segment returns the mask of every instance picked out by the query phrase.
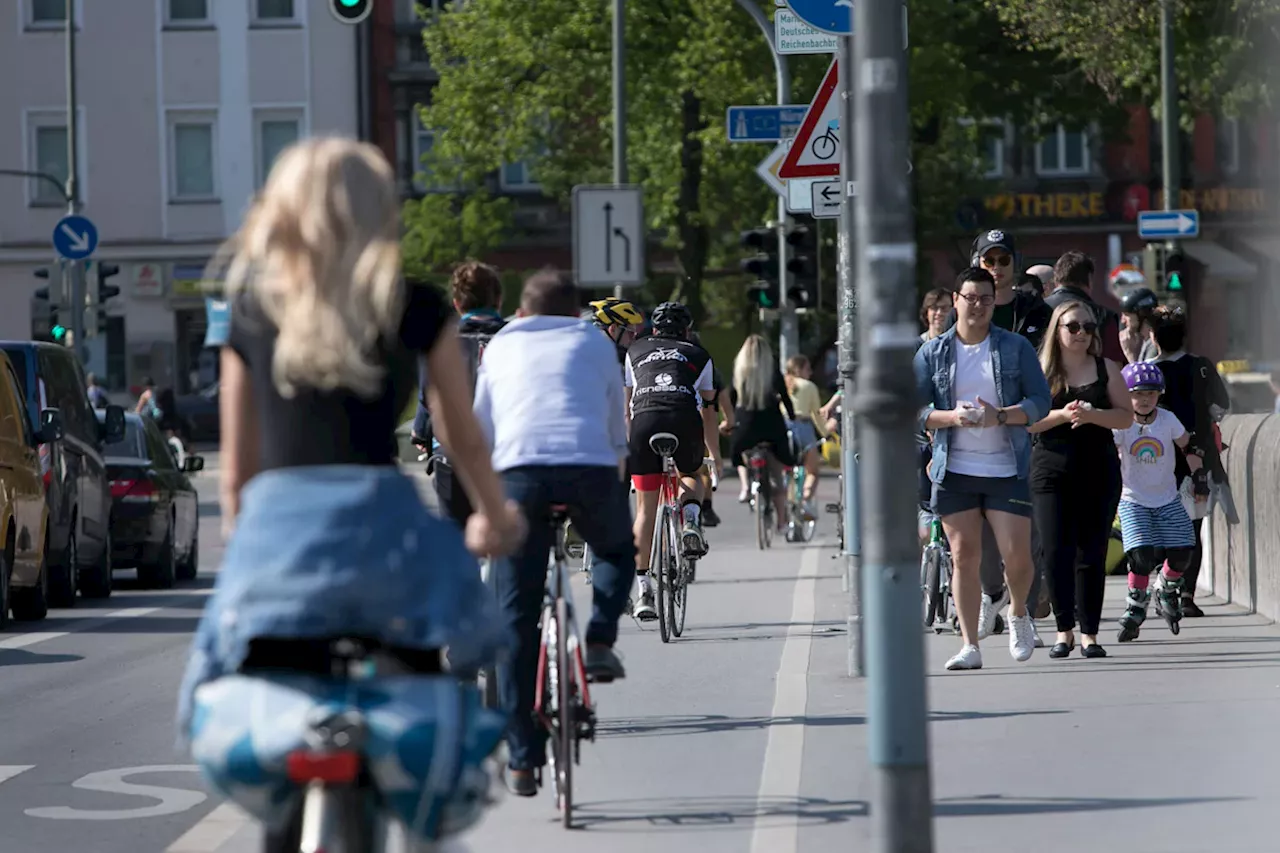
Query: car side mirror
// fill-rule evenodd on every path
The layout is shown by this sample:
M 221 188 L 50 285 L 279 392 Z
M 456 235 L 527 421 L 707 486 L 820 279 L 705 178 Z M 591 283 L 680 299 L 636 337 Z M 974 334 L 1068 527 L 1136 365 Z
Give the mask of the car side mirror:
M 116 405 L 109 405 L 105 408 L 104 419 L 101 425 L 101 435 L 103 442 L 112 443 L 122 440 L 125 434 L 125 413 L 123 407 Z
M 60 410 L 56 408 L 46 408 L 41 410 L 40 415 L 39 439 L 40 443 L 51 443 L 62 439 L 64 435 L 64 425 Z
M 194 455 L 190 455 L 186 457 L 183 468 L 184 471 L 192 473 L 202 471 L 204 467 L 204 460 L 202 456 Z

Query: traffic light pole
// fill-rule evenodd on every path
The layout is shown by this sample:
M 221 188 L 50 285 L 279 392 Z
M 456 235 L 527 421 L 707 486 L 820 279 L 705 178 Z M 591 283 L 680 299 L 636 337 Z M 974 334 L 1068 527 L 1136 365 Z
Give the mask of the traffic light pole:
M 780 195 L 777 203 L 778 263 L 780 337 L 778 351 L 779 367 L 784 366 L 788 357 L 799 353 L 798 330 L 798 319 L 788 297 L 787 245 L 785 240 L 792 224 L 785 199 Z M 772 25 L 754 0 L 737 0 L 739 6 L 750 15 L 760 29 L 769 47 L 775 65 L 777 105 L 785 106 L 790 102 L 792 85 L 786 56 L 778 52 Z
M 76 215 L 79 209 L 77 92 L 75 0 L 65 0 L 66 42 L 68 173 L 66 194 L 68 199 L 68 214 Z M 63 261 L 64 272 L 69 276 L 70 314 L 70 327 L 74 352 L 82 362 L 87 360 L 84 317 L 86 304 L 85 265 L 80 261 Z
M 858 392 L 853 402 L 861 426 L 859 444 L 867 463 L 861 481 L 866 536 L 862 571 L 866 610 L 867 711 L 871 780 L 871 852 L 876 853 L 933 853 L 933 840 L 923 633 L 920 629 L 919 555 L 916 528 L 916 483 L 913 475 L 919 460 L 914 437 L 919 404 L 913 377 L 913 358 L 919 342 L 915 302 L 916 242 L 911 184 L 902 152 L 910 150 L 907 59 L 904 49 L 903 0 L 859 0 L 855 7 L 856 73 L 847 75 L 859 120 L 849 133 L 842 124 L 841 142 L 847 148 L 856 134 L 858 305 L 862 312 Z
M 1180 209 L 1180 120 L 1175 59 L 1174 16 L 1174 0 L 1162 0 L 1160 13 L 1161 41 L 1160 59 L 1162 88 L 1161 97 L 1161 125 L 1164 210 L 1168 211 Z M 1176 249 L 1177 241 L 1171 239 L 1165 245 L 1171 251 Z
M 612 86 L 614 131 L 613 146 L 613 181 L 616 187 L 625 184 L 627 180 L 626 157 L 626 103 L 625 80 L 625 0 L 612 0 Z M 624 285 L 616 284 L 614 290 L 615 296 L 620 299 L 624 299 Z

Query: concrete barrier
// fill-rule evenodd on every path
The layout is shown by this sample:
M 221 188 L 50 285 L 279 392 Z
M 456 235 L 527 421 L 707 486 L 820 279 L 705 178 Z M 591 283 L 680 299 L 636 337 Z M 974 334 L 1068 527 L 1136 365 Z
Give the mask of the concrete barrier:
M 1199 590 L 1210 593 L 1276 621 L 1280 620 L 1280 415 L 1247 414 L 1227 417 L 1221 424 L 1223 440 L 1229 447 L 1223 458 L 1240 519 L 1237 525 L 1229 525 L 1221 509 L 1216 507 L 1204 524 L 1204 561 L 1198 584 Z

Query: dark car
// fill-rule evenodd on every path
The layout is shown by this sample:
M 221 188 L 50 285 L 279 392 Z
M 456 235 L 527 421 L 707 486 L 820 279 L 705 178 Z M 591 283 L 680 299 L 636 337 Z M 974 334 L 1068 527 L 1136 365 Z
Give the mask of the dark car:
M 60 410 L 64 437 L 58 441 L 41 443 L 38 448 L 49 514 L 48 579 L 49 604 L 57 608 L 74 606 L 77 588 L 87 598 L 105 598 L 111 594 L 112 584 L 110 512 L 111 499 L 102 447 L 108 440 L 119 437 L 124 431 L 124 413 L 120 406 L 109 406 L 96 417 L 87 397 L 85 372 L 71 349 L 55 344 L 34 342 L 0 341 L 19 379 L 30 424 L 41 424 L 41 411 L 50 407 Z
M 136 566 L 139 582 L 147 587 L 170 588 L 176 579 L 194 579 L 198 570 L 198 496 L 186 473 L 202 470 L 204 459 L 190 454 L 180 470 L 165 439 L 152 418 L 130 413 L 125 416 L 125 431 L 120 439 L 107 445 L 106 462 L 112 498 L 111 526 L 114 564 L 121 566 Z

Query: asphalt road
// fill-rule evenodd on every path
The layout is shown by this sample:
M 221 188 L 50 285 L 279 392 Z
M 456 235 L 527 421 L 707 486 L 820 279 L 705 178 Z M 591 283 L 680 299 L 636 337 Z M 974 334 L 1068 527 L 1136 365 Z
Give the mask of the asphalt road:
M 625 621 L 620 645 L 629 677 L 597 692 L 602 727 L 596 743 L 587 745 L 576 777 L 583 830 L 562 831 L 548 793 L 527 801 L 505 796 L 463 844 L 472 850 L 742 853 L 816 853 L 869 849 L 865 683 L 846 677 L 845 599 L 827 538 L 806 547 L 778 543 L 766 554 L 756 549 L 744 510 L 722 491 L 723 526 L 711 532 L 712 552 L 700 569 L 684 638 L 663 646 L 655 628 Z M 1129 853 L 1272 853 L 1276 848 L 1269 806 L 1279 801 L 1280 630 L 1238 610 L 1211 602 L 1206 620 L 1188 621 L 1177 639 L 1155 624 L 1132 646 L 1111 645 L 1106 661 L 1051 661 L 1043 651 L 1021 666 L 1007 657 L 1002 637 L 985 644 L 986 670 L 944 674 L 942 664 L 956 646 L 951 636 L 927 642 L 937 850 L 957 853 L 1010 845 L 1052 853 L 1091 848 Z M 0 853 L 238 853 L 257 850 L 257 832 L 236 810 L 207 797 L 187 757 L 174 750 L 173 702 L 189 639 L 220 556 L 215 496 L 216 456 L 198 480 L 202 496 L 202 575 L 167 592 L 134 591 L 121 572 L 111 600 L 58 612 L 32 629 L 0 634 Z M 1104 634 L 1112 634 L 1124 594 L 1110 589 Z

